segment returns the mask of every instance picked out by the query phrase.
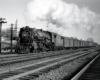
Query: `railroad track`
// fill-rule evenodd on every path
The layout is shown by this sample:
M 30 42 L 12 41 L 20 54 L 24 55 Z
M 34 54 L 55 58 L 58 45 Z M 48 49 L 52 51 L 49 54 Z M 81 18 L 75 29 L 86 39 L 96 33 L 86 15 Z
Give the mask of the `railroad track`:
M 56 53 L 56 51 L 50 51 L 50 52 L 41 52 L 41 53 L 29 53 L 29 54 L 15 54 L 15 55 L 10 54 L 8 55 L 6 54 L 6 55 L 0 55 L 0 61 L 4 61 L 4 60 L 17 59 L 18 58 L 30 57 L 30 56 L 41 56 L 41 55 L 50 55 L 52 53 L 52 54 L 55 54 Z M 69 50 L 66 52 L 67 54 L 68 52 L 73 52 Z M 74 51 L 77 51 L 77 50 L 74 50 Z M 60 51 L 61 52 L 64 50 Z M 45 53 L 48 53 L 48 54 Z M 49 53 L 50 53 L 50 54 Z
M 2 53 L 2 54 L 0 54 L 0 58 L 11 58 L 11 57 L 17 57 L 17 56 L 21 55 L 21 56 L 26 56 L 26 55 L 33 55 L 33 54 L 37 54 L 38 53 L 20 54 L 18 55 L 17 53 L 14 52 L 12 53 L 10 51 L 9 53 Z M 77 50 L 86 50 L 86 49 L 89 50 L 89 49 L 92 49 L 92 48 L 82 48 L 82 49 L 77 49 L 72 51 L 77 51 Z M 69 50 L 66 50 L 67 52 L 70 52 L 70 49 Z M 47 52 L 41 52 L 41 53 L 47 53 Z M 54 51 L 49 51 L 49 52 L 54 52 Z M 63 51 L 62 49 L 61 51 Z M 93 48 L 94 49 L 94 47 Z M 55 51 L 56 52 L 56 51 Z
M 6 56 L 6 57 L 0 57 L 0 66 L 12 63 L 15 62 L 23 61 L 29 59 L 30 60 L 34 58 L 34 59 L 37 59 L 37 58 L 45 58 L 46 57 L 58 56 L 58 55 L 62 55 L 62 54 L 69 54 L 73 52 L 77 52 L 81 50 L 73 50 L 73 51 L 71 51 L 70 50 L 66 52 L 66 51 L 59 51 L 60 52 L 56 51 L 56 52 L 52 51 L 48 53 L 47 52 L 43 52 L 39 54 L 39 53 L 35 53 L 35 54 L 21 54 L 21 55 L 17 55 L 17 56 Z M 81 51 L 82 51 L 82 50 Z
M 92 78 L 93 80 L 95 79 L 95 80 L 99 80 L 100 79 L 100 77 L 99 77 L 99 73 L 97 68 L 99 68 L 99 65 L 97 64 L 97 62 L 94 61 L 98 61 L 98 64 L 100 59 L 99 56 L 100 57 L 100 47 L 99 50 L 97 50 L 99 54 L 97 55 L 92 59 L 80 70 L 73 76 L 73 78 L 71 78 L 71 80 L 85 80 L 85 79 L 91 80 Z M 94 68 L 94 66 L 97 66 Z M 85 75 L 83 76 L 84 73 Z M 90 67 L 92 67 L 92 69 Z M 86 70 L 87 72 L 85 72 Z M 92 69 L 94 69 L 92 70 Z M 91 71 L 89 72 L 89 71 Z M 99 60 L 98 59 L 99 59 Z M 94 71 L 93 70 L 94 70 Z M 96 71 L 97 70 L 97 71 Z M 95 77 L 94 77 L 95 76 Z M 94 79 L 93 78 L 94 78 Z
M 56 56 L 69 54 L 69 53 L 73 54 L 70 52 L 66 52 L 65 54 L 62 52 L 58 52 L 60 53 L 52 53 L 48 54 L 50 53 L 44 54 L 46 53 L 42 54 L 44 53 L 39 54 L 35 54 L 25 55 L 19 56 L 21 55 L 17 56 L 10 57 L 8 58 L 9 57 L 4 57 L 0 59 L 0 66 L 6 65 L 7 64 L 19 62 L 29 60 L 35 59 L 33 60 L 38 59 L 48 57 Z M 73 52 L 77 52 L 79 51 L 75 51 Z
M 0 73 L 2 73 L 10 71 L 24 67 L 27 65 L 32 64 L 31 62 L 35 63 L 33 62 L 38 61 L 39 61 L 45 58 L 46 59 L 52 58 L 56 58 L 60 56 L 60 57 L 63 56 L 71 56 L 78 55 L 84 52 L 86 51 L 81 52 L 77 52 L 76 54 L 72 54 L 72 52 L 70 55 L 66 54 L 62 54 L 49 56 L 43 57 L 45 56 L 39 57 L 35 57 L 24 59 L 26 58 L 17 60 L 9 61 L 5 61 L 0 63 L 0 67 L 1 65 L 0 69 Z M 12 67 L 13 65 L 13 69 Z
M 10 54 L 9 55 L 2 55 L 2 56 L 0 55 L 0 62 L 2 62 L 2 61 L 15 60 L 16 59 L 24 58 L 27 57 L 28 58 L 28 57 L 34 57 L 37 56 L 38 58 L 39 56 L 45 56 L 45 55 L 53 55 L 53 54 L 55 55 L 55 54 L 58 54 L 58 55 L 62 53 L 67 53 L 68 54 L 69 52 L 73 52 L 73 51 L 75 52 L 75 51 L 78 51 L 81 50 L 82 51 L 82 50 L 84 51 L 83 49 L 73 50 L 72 51 L 69 50 L 67 52 L 62 52 L 63 50 L 62 51 L 59 51 L 60 53 L 58 53 L 56 51 L 55 52 L 54 51 L 49 52 L 48 54 L 46 54 L 47 52 L 41 52 L 41 53 L 33 53 L 33 54 L 19 54 L 20 55 L 16 54 L 16 55 L 10 55 Z M 89 50 L 88 48 L 85 48 Z M 51 53 L 53 53 L 51 54 Z M 91 49 L 90 49 L 91 50 Z M 2 57 L 3 56 L 3 57 Z
M 67 56 L 62 56 L 61 58 L 61 56 L 57 58 L 50 59 L 45 61 L 46 60 L 42 61 L 41 61 L 37 63 L 30 65 L 28 65 L 28 66 L 24 68 L 18 69 L 14 71 L 9 72 L 1 74 L 0 76 L 0 80 L 16 80 L 14 79 L 21 80 L 30 80 L 43 73 L 44 72 L 50 70 L 48 69 L 52 69 L 50 68 L 58 65 L 59 65 L 63 63 L 67 63 L 71 61 L 76 59 L 77 58 L 87 55 L 92 52 L 89 52 L 91 51 L 87 52 L 83 52 L 82 54 L 75 54 Z
M 51 54 L 46 54 L 44 53 L 45 54 L 33 55 L 33 54 L 30 54 L 30 55 L 22 55 L 22 56 L 17 56 L 19 58 L 13 57 L 13 58 L 11 58 L 8 60 L 7 58 L 6 60 L 0 61 L 0 73 L 4 73 L 4 72 L 7 72 L 16 69 L 16 67 L 21 68 L 21 66 L 25 66 L 30 64 L 30 62 L 38 61 L 39 59 L 50 58 L 52 57 L 53 58 L 53 57 L 58 57 L 60 56 L 63 55 L 64 57 L 65 55 L 69 55 L 70 54 L 71 55 L 72 54 L 72 55 L 75 55 L 73 54 L 74 52 L 78 52 L 78 50 L 72 51 L 71 52 L 69 51 L 68 52 L 65 52 L 66 54 L 64 54 L 64 52 L 60 52 L 58 53 L 57 52 L 56 53 L 55 52 Z M 11 68 L 13 66 L 15 67 L 13 69 Z M 90 52 L 91 50 L 89 50 Z M 28 62 L 29 64 L 27 64 Z M 19 67 L 18 65 L 20 65 Z M 26 65 L 23 65 L 26 64 Z M 24 56 L 22 57 L 22 56 Z M 17 65 L 15 66 L 15 65 Z M 83 52 L 84 52 L 84 51 Z M 72 52 L 73 52 L 73 53 Z M 80 53 L 81 54 L 81 53 Z M 18 64 L 18 65 L 17 64 Z
M 66 55 L 69 55 L 70 53 L 73 54 L 74 52 L 82 51 L 82 50 L 74 50 L 74 51 L 68 51 L 66 52 L 65 51 L 64 52 L 62 51 L 60 53 L 54 52 L 50 55 L 50 54 L 45 54 L 45 52 L 43 52 L 43 54 L 40 54 L 37 57 L 34 55 L 32 54 L 27 55 L 25 54 L 25 55 L 22 55 L 21 56 L 19 55 L 19 56 L 16 56 L 21 59 L 15 60 L 16 57 L 13 58 L 13 57 L 11 59 L 9 58 L 9 60 L 7 59 L 0 62 L 0 74 L 7 72 L 12 71 L 17 69 L 24 68 L 25 66 L 27 67 L 26 65 L 29 65 L 31 62 L 34 64 L 35 61 L 39 61 L 41 59 L 41 60 L 44 59 L 44 60 L 52 57 L 52 58 L 58 57 L 62 55 L 65 56 L 65 54 L 64 53 L 66 53 Z M 89 49 L 88 51 L 91 51 L 91 49 Z M 31 59 L 30 59 L 30 56 L 31 56 Z M 44 55 L 46 55 L 45 57 Z M 26 57 L 25 59 L 24 57 Z M 82 54 L 80 53 L 80 54 Z M 22 57 L 22 56 L 24 56 Z M 46 58 L 44 59 L 44 58 Z M 19 66 L 19 65 L 21 65 Z M 83 50 L 84 51 L 84 50 Z M 52 51 L 51 51 L 52 52 Z M 72 53 L 73 52 L 73 53 Z M 74 55 L 73 55 L 74 56 Z M 34 56 L 34 57 L 33 56 Z M 4 61 L 4 62 L 3 62 Z M 18 64 L 18 65 L 17 65 Z M 17 65 L 17 66 L 16 65 Z M 13 67 L 14 66 L 14 67 Z

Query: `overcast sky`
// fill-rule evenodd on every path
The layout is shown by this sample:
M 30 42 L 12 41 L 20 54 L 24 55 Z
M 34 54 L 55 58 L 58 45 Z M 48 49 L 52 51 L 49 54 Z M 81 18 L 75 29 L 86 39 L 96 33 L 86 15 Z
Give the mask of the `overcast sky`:
M 0 17 L 6 18 L 6 20 L 8 23 L 7 24 L 15 23 L 16 19 L 18 19 L 19 25 L 20 26 L 21 26 L 25 25 L 24 18 L 23 14 L 26 8 L 27 4 L 30 0 L 0 0 Z
M 81 7 L 86 6 L 91 10 L 99 14 L 100 14 L 100 0 L 64 0 L 65 2 L 70 3 L 74 3 Z
M 8 25 L 12 24 L 10 23 L 15 23 L 16 19 L 18 20 L 18 26 L 21 27 L 27 25 L 27 23 L 25 21 L 24 13 L 26 9 L 29 2 L 33 0 L 0 0 L 0 17 L 5 18 L 6 18 L 7 24 L 5 24 L 1 27 L 5 28 L 9 26 Z M 65 2 L 68 4 L 68 3 L 72 3 L 78 6 L 79 8 L 86 7 L 90 10 L 94 12 L 95 12 L 95 13 L 100 15 L 100 0 L 62 0 Z M 87 38 L 90 36 L 90 37 L 95 38 L 97 38 L 94 40 L 100 43 L 99 41 L 100 39 L 99 37 L 98 39 L 99 34 L 98 32 L 98 36 L 94 36 L 97 34 L 91 34 L 85 33 L 87 35 L 88 35 L 86 38 L 85 35 L 80 35 L 79 36 L 82 36 L 86 39 Z M 75 33 L 72 33 L 71 31 L 70 30 L 67 32 L 71 32 L 72 34 L 75 34 Z M 84 32 L 86 31 L 79 31 L 82 32 L 84 34 Z M 77 35 L 76 37 L 78 37 L 78 36 L 79 33 L 76 34 Z M 73 29 L 72 31 L 75 32 Z M 67 34 L 66 32 L 65 34 Z M 72 38 L 72 35 L 71 36 Z M 80 38 L 82 37 L 79 37 Z
M 25 25 L 24 18 L 23 14 L 27 6 L 28 2 L 32 1 L 30 0 L 0 0 L 0 17 L 6 18 L 7 22 L 9 23 L 7 24 L 14 23 L 15 23 L 15 21 L 17 18 L 20 26 L 24 26 Z M 100 14 L 100 0 L 64 0 L 65 2 L 70 3 L 74 3 L 78 5 L 80 7 L 86 6 L 87 7 L 91 10 L 99 14 Z

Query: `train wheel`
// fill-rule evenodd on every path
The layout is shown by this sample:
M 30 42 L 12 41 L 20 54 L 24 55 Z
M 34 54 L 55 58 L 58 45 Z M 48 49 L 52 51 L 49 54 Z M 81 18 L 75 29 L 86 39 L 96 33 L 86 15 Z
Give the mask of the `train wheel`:
M 34 51 L 34 47 L 30 48 L 30 53 L 33 53 Z
M 30 49 L 28 48 L 26 48 L 26 52 L 27 54 L 30 53 Z

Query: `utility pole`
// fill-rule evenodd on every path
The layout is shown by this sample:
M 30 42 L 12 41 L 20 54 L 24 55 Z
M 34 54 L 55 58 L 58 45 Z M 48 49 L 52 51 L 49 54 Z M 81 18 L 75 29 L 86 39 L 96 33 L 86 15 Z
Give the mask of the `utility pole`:
M 70 41 L 71 39 L 69 37 L 69 50 L 71 46 L 70 45 Z
M 15 24 L 11 24 L 11 54 L 12 52 L 12 44 L 13 32 L 13 25 Z
M 73 41 L 73 47 L 76 47 L 75 46 L 75 39 L 73 38 L 72 37 Z M 74 48 L 74 49 L 75 49 L 76 48 Z
M 0 18 L 0 55 L 1 53 L 1 33 L 2 29 L 1 31 L 2 27 L 2 23 L 8 23 L 2 20 L 5 20 L 5 18 Z

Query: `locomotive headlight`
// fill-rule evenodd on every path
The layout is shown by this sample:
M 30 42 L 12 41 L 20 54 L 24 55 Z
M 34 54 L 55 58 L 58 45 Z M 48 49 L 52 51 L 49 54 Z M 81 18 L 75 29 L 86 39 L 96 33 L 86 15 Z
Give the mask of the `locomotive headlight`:
M 28 37 L 28 33 L 27 32 L 23 32 L 22 35 L 22 37 Z
M 22 34 L 22 36 L 28 36 L 26 34 Z

